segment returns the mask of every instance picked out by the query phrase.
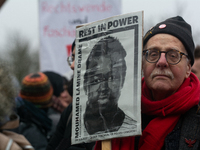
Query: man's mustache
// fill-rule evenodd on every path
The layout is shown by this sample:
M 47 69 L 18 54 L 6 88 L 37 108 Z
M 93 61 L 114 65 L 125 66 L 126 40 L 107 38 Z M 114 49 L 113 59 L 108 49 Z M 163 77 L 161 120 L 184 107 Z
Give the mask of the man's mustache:
M 174 79 L 174 76 L 172 72 L 168 70 L 164 70 L 154 69 L 150 76 L 151 78 L 155 78 L 153 77 L 160 75 L 166 76 L 172 79 Z

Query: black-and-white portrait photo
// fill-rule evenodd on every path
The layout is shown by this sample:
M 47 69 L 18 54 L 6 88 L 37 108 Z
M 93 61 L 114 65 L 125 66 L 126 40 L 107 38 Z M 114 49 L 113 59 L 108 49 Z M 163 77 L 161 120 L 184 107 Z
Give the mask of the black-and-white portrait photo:
M 87 94 L 88 99 L 86 103 L 86 107 L 84 117 L 84 124 L 87 131 L 90 135 L 94 134 L 112 132 L 127 129 L 131 127 L 136 126 L 136 121 L 124 113 L 125 112 L 118 107 L 118 100 L 119 100 L 126 76 L 126 72 L 127 68 L 125 58 L 127 54 L 124 48 L 120 42 L 116 37 L 108 36 L 101 39 L 95 44 L 90 53 L 86 61 L 86 71 L 84 75 L 84 89 L 86 96 Z

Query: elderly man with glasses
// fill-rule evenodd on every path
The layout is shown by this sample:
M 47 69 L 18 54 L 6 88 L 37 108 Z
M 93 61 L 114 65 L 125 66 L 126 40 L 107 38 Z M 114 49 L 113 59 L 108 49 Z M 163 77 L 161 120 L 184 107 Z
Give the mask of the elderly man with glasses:
M 146 33 L 143 43 L 144 47 L 143 54 L 142 66 L 144 78 L 142 80 L 142 95 L 141 99 L 142 117 L 142 136 L 138 137 L 132 137 L 112 139 L 112 150 L 128 149 L 151 150 L 159 150 L 163 149 L 168 150 L 175 150 L 179 149 L 182 150 L 191 149 L 191 148 L 196 150 L 200 148 L 200 113 L 198 104 L 200 96 L 200 87 L 198 79 L 191 71 L 191 67 L 194 62 L 194 44 L 191 31 L 191 27 L 182 17 L 178 16 L 166 20 L 157 24 Z M 100 150 L 101 147 L 100 142 L 96 142 L 95 150 Z

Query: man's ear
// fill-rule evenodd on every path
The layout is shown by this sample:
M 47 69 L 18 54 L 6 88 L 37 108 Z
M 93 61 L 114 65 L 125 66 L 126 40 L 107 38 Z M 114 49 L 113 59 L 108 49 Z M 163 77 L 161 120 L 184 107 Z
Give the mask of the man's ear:
M 186 75 L 185 78 L 188 78 L 190 76 L 191 70 L 191 63 L 190 62 L 192 61 L 188 60 L 186 71 Z

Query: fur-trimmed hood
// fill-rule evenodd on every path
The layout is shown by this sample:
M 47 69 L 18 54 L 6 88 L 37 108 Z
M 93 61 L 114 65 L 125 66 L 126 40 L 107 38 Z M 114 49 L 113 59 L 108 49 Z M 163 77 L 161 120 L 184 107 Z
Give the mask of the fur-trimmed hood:
M 11 77 L 9 72 L 5 65 L 5 63 L 0 62 L 0 126 L 7 122 L 9 120 L 9 116 L 12 114 L 14 105 L 15 103 L 15 99 L 14 101 L 15 95 L 15 91 L 13 86 Z

